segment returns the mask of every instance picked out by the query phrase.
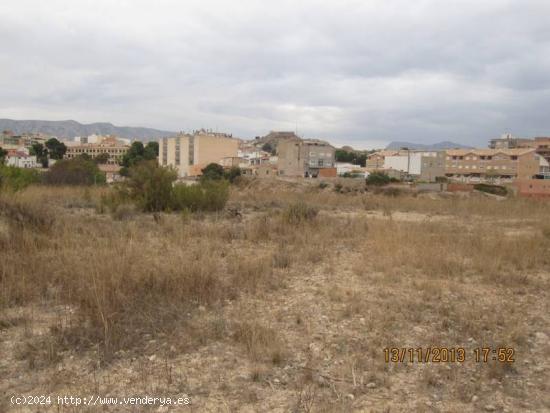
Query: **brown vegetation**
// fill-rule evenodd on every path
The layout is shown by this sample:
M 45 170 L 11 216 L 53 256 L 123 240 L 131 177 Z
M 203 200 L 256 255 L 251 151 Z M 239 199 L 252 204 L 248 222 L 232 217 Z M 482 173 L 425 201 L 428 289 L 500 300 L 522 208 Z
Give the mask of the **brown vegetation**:
M 427 411 L 432 408 L 444 411 L 495 409 L 512 411 L 550 409 L 547 369 L 537 368 L 548 354 L 549 308 L 550 227 L 546 223 L 550 204 L 509 198 L 501 202 L 481 195 L 429 197 L 404 193 L 365 193 L 358 187 L 340 193 L 331 188 L 292 182 L 243 182 L 233 189 L 228 208 L 234 212 L 142 214 L 130 205 L 120 204 L 109 215 L 101 205 L 110 189 L 52 188 L 31 187 L 20 193 L 0 197 L 0 311 L 0 351 L 7 356 L 0 384 L 3 393 L 84 393 L 189 395 L 198 411 L 238 410 L 247 406 L 254 411 Z M 469 358 L 466 363 L 385 364 L 383 348 L 392 347 L 465 347 Z M 516 348 L 516 362 L 511 365 L 472 362 L 472 349 L 483 346 L 503 346 Z

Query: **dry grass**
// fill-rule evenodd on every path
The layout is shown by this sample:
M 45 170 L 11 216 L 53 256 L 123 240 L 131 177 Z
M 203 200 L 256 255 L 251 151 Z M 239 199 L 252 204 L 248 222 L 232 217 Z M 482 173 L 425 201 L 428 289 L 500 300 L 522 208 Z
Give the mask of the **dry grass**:
M 364 193 L 353 181 L 349 190 L 318 186 L 276 181 L 266 184 L 256 181 L 232 189 L 230 213 L 145 215 L 123 205 L 109 216 L 98 208 L 106 189 L 30 188 L 15 197 L 1 197 L 0 308 L 7 315 L 0 317 L 0 331 L 12 331 L 33 322 L 7 312 L 39 305 L 61 313 L 38 334 L 29 334 L 13 358 L 38 372 L 54 368 L 69 356 L 85 358 L 93 351 L 107 371 L 110 362 L 124 364 L 133 358 L 165 353 L 167 360 L 204 361 L 205 378 L 220 380 L 218 370 L 237 369 L 242 363 L 252 387 L 229 406 L 237 410 L 245 400 L 258 409 L 269 410 L 265 397 L 296 411 L 348 411 L 362 408 L 382 411 L 400 405 L 393 390 L 405 387 L 418 394 L 408 410 L 424 410 L 433 392 L 447 395 L 447 412 L 469 406 L 472 391 L 494 381 L 502 384 L 502 392 L 511 398 L 511 411 L 522 407 L 525 393 L 520 379 L 530 379 L 542 395 L 546 388 L 529 366 L 518 365 L 418 366 L 387 365 L 383 360 L 383 347 L 465 346 L 469 349 L 482 345 L 515 347 L 519 358 L 534 360 L 543 353 L 535 334 L 548 328 L 547 301 L 550 237 L 545 219 L 550 211 L 548 203 L 510 199 L 499 201 L 484 196 L 431 198 L 418 195 Z M 223 398 L 243 387 L 235 376 L 218 386 Z M 372 394 L 386 394 L 379 404 L 368 404 Z M 535 397 L 531 408 L 549 407 L 543 399 Z M 531 306 L 536 301 L 546 303 L 539 310 Z M 177 386 L 191 386 L 182 379 Z

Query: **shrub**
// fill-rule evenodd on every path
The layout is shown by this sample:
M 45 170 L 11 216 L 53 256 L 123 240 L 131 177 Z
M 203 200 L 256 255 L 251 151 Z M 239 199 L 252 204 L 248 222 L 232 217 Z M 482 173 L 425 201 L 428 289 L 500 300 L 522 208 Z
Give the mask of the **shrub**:
M 105 174 L 101 172 L 96 164 L 91 160 L 80 157 L 78 157 L 71 159 L 61 160 L 55 163 L 43 176 L 43 183 L 50 185 L 87 185 L 104 184 L 106 181 Z
M 222 166 L 218 164 L 214 163 L 211 163 L 201 170 L 202 173 L 201 180 L 205 181 L 206 180 L 219 180 L 223 179 L 224 175 L 224 170 Z
M 238 167 L 231 167 L 229 170 L 224 172 L 224 177 L 231 183 L 232 183 L 236 182 L 241 175 L 241 169 Z
M 283 218 L 287 223 L 292 224 L 299 224 L 305 222 L 314 220 L 317 216 L 319 212 L 317 208 L 310 206 L 303 202 L 298 202 L 288 206 L 283 214 Z
M 123 183 L 119 189 L 119 197 L 126 198 L 135 202 L 139 209 L 145 212 L 155 212 L 167 210 L 170 208 L 172 200 L 172 184 L 177 178 L 177 174 L 175 170 L 171 168 L 165 168 L 158 165 L 157 161 L 153 160 L 149 161 L 142 161 L 129 169 L 129 178 Z
M 383 186 L 389 184 L 391 181 L 391 179 L 386 173 L 382 172 L 375 171 L 371 173 L 370 173 L 366 179 L 366 184 L 368 185 L 379 186 Z
M 229 187 L 227 181 L 201 181 L 200 183 L 188 186 L 183 184 L 175 185 L 172 192 L 171 208 L 174 210 L 189 210 L 194 212 L 199 211 L 218 211 L 224 208 L 229 196 Z
M 506 187 L 503 186 L 487 184 L 484 183 L 474 184 L 474 189 L 483 192 L 501 196 L 507 196 L 508 192 L 506 188 Z
M 20 168 L 15 167 L 11 166 L 3 166 L 3 164 L 0 168 L 0 184 L 2 188 L 6 188 L 14 191 L 18 191 L 25 188 L 30 185 L 36 183 L 40 182 L 40 176 L 39 172 L 34 169 Z

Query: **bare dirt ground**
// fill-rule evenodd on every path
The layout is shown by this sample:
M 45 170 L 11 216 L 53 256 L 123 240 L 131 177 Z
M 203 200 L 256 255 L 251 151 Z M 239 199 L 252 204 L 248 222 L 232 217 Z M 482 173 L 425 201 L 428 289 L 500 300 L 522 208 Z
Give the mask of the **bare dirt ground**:
M 18 201 L 28 206 L 39 198 L 55 215 L 55 224 L 43 234 L 38 226 L 7 227 L 2 231 L 2 311 L 0 319 L 0 410 L 18 412 L 58 411 L 333 412 L 524 412 L 550 411 L 550 302 L 549 298 L 550 228 L 546 222 L 550 206 L 532 201 L 453 197 L 389 196 L 362 193 L 355 184 L 347 190 L 293 182 L 254 183 L 234 189 L 226 213 L 192 215 L 164 214 L 159 221 L 139 212 L 118 220 L 94 210 L 94 195 L 66 189 L 50 197 L 25 193 Z M 81 397 L 165 396 L 191 398 L 188 406 L 141 405 L 59 406 L 54 399 L 51 405 L 16 406 L 10 402 L 11 395 L 71 395 Z M 384 348 L 465 348 L 465 362 L 386 362 Z M 474 350 L 480 348 L 514 348 L 514 362 L 476 361 Z M 299 203 L 319 213 L 290 220 L 288 208 Z

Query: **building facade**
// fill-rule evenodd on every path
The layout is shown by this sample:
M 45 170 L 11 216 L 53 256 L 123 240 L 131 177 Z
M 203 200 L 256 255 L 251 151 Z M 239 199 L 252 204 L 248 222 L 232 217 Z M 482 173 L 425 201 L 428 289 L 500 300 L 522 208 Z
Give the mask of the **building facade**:
M 446 176 L 464 181 L 483 181 L 502 180 L 507 181 L 515 179 L 530 179 L 535 175 L 539 173 L 540 167 L 540 162 L 534 148 L 517 148 L 513 149 L 472 149 L 448 150 L 446 154 L 445 167 L 445 172 Z
M 159 164 L 162 166 L 173 166 L 178 172 L 178 177 L 196 176 L 200 175 L 203 168 L 210 163 L 221 163 L 223 159 L 230 158 L 237 158 L 239 144 L 239 140 L 234 138 L 230 135 L 203 131 L 199 131 L 192 134 L 181 134 L 175 137 L 163 138 L 159 139 Z
M 404 150 L 395 155 L 385 156 L 384 161 L 383 168 L 379 168 L 386 171 L 391 170 L 399 171 L 405 176 L 427 182 L 435 182 L 436 178 L 445 176 L 445 151 L 412 151 Z
M 399 151 L 391 150 L 384 150 L 382 151 L 375 152 L 367 156 L 366 165 L 367 170 L 371 171 L 384 169 L 384 161 L 387 156 L 395 156 L 399 154 Z
M 327 177 L 332 176 L 336 176 L 335 157 L 335 148 L 326 142 L 315 140 L 290 139 L 279 142 L 277 149 L 278 153 L 278 159 L 277 163 L 279 176 L 291 176 L 312 177 L 323 176 Z
M 6 165 L 21 168 L 37 168 L 38 166 L 37 160 L 36 156 L 30 154 L 25 150 L 9 150 L 5 160 Z
M 109 137 L 104 139 L 99 143 L 71 143 L 73 142 L 66 143 L 67 150 L 63 158 L 70 159 L 85 154 L 92 158 L 94 158 L 105 153 L 109 155 L 109 158 L 106 164 L 114 165 L 118 165 L 128 150 L 130 146 L 119 142 L 115 137 Z

